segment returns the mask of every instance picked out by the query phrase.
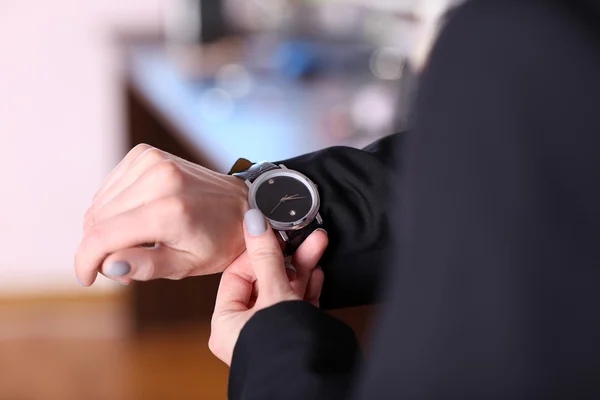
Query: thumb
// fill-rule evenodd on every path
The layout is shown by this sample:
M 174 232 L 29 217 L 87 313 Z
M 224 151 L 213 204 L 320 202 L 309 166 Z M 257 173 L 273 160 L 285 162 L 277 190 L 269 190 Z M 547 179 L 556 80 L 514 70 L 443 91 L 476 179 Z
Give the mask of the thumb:
M 248 254 L 250 263 L 256 277 L 259 293 L 259 298 L 270 303 L 274 303 L 297 298 L 290 284 L 285 268 L 285 264 L 283 254 L 279 243 L 273 231 L 270 227 L 265 217 L 259 209 L 251 209 L 246 212 L 244 218 L 246 247 Z

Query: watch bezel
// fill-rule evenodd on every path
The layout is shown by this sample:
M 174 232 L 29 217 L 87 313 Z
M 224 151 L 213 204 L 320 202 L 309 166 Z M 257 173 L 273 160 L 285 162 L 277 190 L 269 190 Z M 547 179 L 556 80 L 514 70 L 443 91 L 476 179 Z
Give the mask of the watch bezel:
M 294 178 L 300 181 L 308 188 L 312 198 L 312 204 L 310 210 L 304 217 L 292 222 L 283 222 L 274 220 L 268 217 L 266 217 L 274 229 L 281 231 L 292 231 L 302 229 L 310 224 L 318 216 L 320 205 L 320 199 L 317 187 L 310 179 L 303 174 L 297 171 L 288 169 L 281 165 L 280 168 L 271 170 L 262 174 L 253 182 L 249 188 L 249 204 L 251 208 L 257 208 L 256 197 L 256 193 L 261 185 L 268 179 L 279 176 L 285 176 Z

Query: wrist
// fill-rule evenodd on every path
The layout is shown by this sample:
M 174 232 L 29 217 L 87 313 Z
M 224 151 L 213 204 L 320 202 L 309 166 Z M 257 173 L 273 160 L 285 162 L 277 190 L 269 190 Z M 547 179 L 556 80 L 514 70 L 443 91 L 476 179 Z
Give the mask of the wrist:
M 248 202 L 248 193 L 249 189 L 244 180 L 234 176 L 229 175 L 225 175 L 224 178 L 229 182 L 230 182 L 233 188 L 232 193 L 237 199 L 242 211 L 242 215 L 247 211 L 249 207 Z

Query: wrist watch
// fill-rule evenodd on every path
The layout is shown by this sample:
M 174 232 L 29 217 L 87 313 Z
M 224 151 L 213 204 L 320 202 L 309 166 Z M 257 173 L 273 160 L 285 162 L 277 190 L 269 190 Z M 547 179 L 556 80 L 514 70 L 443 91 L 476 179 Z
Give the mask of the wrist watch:
M 252 164 L 244 159 L 239 159 L 229 173 L 244 180 L 249 187 L 248 198 L 250 207 L 259 209 L 266 217 L 272 226 L 286 243 L 284 254 L 289 255 L 294 253 L 300 245 L 313 231 L 322 226 L 323 221 L 319 213 L 320 201 L 317 186 L 308 178 L 300 172 L 289 169 L 282 164 L 277 165 L 269 162 L 263 162 Z

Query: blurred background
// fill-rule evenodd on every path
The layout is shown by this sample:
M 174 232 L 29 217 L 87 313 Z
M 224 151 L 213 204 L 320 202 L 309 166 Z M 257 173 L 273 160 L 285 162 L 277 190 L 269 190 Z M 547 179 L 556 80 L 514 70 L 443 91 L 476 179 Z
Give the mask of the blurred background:
M 103 179 L 134 144 L 145 142 L 224 173 L 239 156 L 255 161 L 279 160 L 334 145 L 362 147 L 380 137 L 409 127 L 411 106 L 421 70 L 445 9 L 457 2 L 449 0 L 77 0 L 0 0 L 0 251 L 0 399 L 226 399 L 227 368 L 208 352 L 209 323 L 218 276 L 120 286 L 101 277 L 92 288 L 80 288 L 73 273 L 73 255 L 81 236 L 83 215 Z M 372 309 L 347 309 L 337 314 L 353 325 L 362 338 Z

